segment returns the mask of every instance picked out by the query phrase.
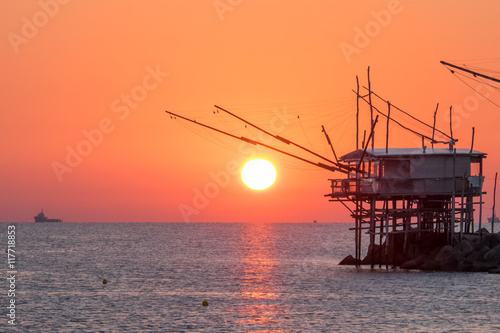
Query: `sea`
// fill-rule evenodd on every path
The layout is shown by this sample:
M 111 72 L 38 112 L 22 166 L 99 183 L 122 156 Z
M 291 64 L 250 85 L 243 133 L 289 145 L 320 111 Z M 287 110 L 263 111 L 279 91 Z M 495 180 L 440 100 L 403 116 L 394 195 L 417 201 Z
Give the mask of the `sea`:
M 348 267 L 337 265 L 346 256 L 354 253 L 354 234 L 349 223 L 0 223 L 0 239 L 5 252 L 0 268 L 4 277 L 0 297 L 1 314 L 0 331 L 35 332 L 487 332 L 500 331 L 500 274 L 409 271 L 383 267 Z

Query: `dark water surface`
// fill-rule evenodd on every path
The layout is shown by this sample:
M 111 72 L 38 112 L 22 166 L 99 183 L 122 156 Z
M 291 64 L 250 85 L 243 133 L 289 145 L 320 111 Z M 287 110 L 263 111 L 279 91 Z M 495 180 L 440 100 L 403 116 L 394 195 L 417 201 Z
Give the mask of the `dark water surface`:
M 500 330 L 500 275 L 481 273 L 454 273 L 359 269 L 337 266 L 340 260 L 353 252 L 353 235 L 348 224 L 226 224 L 155 223 L 70 223 L 54 224 L 16 223 L 16 328 L 20 332 L 337 332 L 488 332 Z M 0 297 L 2 315 L 0 331 L 14 330 L 7 322 L 8 281 L 4 280 L 4 295 Z M 2 247 L 7 248 L 7 226 L 12 224 L 0 224 Z M 1 268 L 7 278 L 7 257 L 6 253 Z

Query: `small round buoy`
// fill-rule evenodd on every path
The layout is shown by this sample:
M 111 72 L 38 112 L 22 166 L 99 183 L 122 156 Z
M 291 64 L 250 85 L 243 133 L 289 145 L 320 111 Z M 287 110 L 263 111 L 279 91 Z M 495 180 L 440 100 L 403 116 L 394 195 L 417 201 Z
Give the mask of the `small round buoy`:
M 208 301 L 204 300 L 202 303 L 203 306 L 208 306 Z
M 102 283 L 105 284 L 107 284 L 107 280 L 105 279 L 103 279 Z

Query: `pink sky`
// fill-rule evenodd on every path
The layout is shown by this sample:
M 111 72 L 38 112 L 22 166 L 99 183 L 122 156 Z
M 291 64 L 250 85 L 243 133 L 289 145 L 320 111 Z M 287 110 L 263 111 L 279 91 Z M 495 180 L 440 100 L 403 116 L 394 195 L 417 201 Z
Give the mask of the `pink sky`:
M 355 2 L 325 1 L 203 0 L 175 1 L 72 1 L 42 0 L 38 1 L 3 1 L 0 5 L 4 17 L 0 23 L 1 111 L 0 117 L 2 190 L 0 194 L 0 222 L 32 221 L 42 207 L 48 216 L 71 222 L 100 221 L 193 221 L 342 222 L 351 220 L 345 208 L 322 197 L 329 192 L 328 178 L 339 176 L 267 150 L 256 152 L 272 160 L 278 168 L 278 181 L 267 191 L 255 192 L 245 187 L 230 166 L 240 167 L 249 154 L 249 146 L 168 117 L 164 111 L 169 110 L 247 137 L 257 133 L 227 116 L 212 113 L 214 103 L 331 158 L 332 154 L 321 132 L 321 124 L 327 129 L 339 156 L 355 149 L 355 76 L 366 85 L 366 68 L 371 67 L 372 88 L 392 103 L 431 123 L 436 103 L 440 103 L 437 126 L 448 132 L 447 112 L 451 105 L 455 106 L 453 134 L 459 138 L 458 147 L 469 148 L 472 128 L 476 127 L 475 149 L 489 154 L 485 162 L 486 212 L 492 206 L 493 178 L 500 164 L 497 136 L 500 110 L 454 77 L 439 60 L 500 71 L 498 37 L 500 4 L 496 1 L 385 1 Z M 419 146 L 418 138 L 391 127 L 391 147 Z M 381 122 L 375 145 L 384 147 L 385 121 Z M 479 88 L 500 105 L 498 89 L 486 90 L 484 84 Z M 363 129 L 367 129 L 367 107 L 362 108 Z M 290 150 L 318 162 L 316 158 L 295 150 Z M 468 80 L 474 88 L 480 83 Z

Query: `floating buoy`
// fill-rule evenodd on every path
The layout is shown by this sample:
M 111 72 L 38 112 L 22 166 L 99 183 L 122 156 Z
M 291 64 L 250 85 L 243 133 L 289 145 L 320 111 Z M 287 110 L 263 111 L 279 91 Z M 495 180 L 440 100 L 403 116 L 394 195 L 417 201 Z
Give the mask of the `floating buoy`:
M 202 306 L 208 306 L 208 301 L 204 300 L 202 303 Z
M 107 284 L 107 280 L 105 279 L 103 279 L 102 283 L 105 284 Z

